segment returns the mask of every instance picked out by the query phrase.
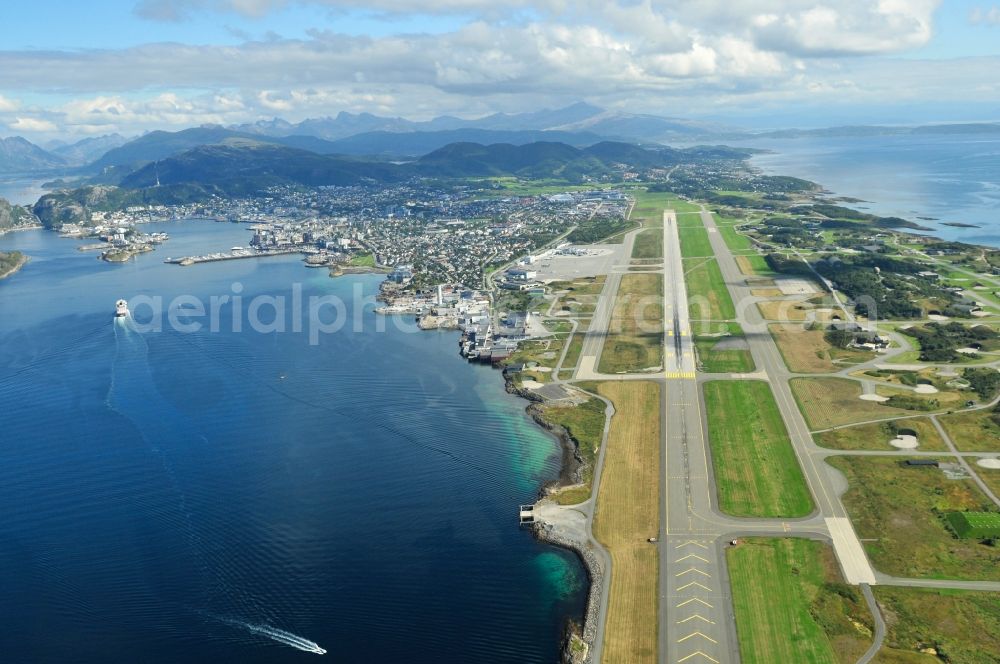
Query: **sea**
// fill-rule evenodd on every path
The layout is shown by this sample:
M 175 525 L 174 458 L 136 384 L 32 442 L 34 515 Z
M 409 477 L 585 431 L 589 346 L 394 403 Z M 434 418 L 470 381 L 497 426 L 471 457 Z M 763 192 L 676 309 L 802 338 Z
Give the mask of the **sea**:
M 906 218 L 929 228 L 928 235 L 1000 248 L 1000 134 L 965 135 L 912 134 L 858 138 L 820 137 L 756 140 L 737 144 L 769 150 L 750 161 L 769 174 L 797 176 L 817 182 L 835 194 L 863 200 L 850 206 L 880 215 Z M 972 227 L 951 227 L 944 222 L 964 224 Z
M 0 175 L 0 197 L 16 205 L 33 205 L 42 196 L 48 192 L 41 185 L 49 181 L 54 177 L 41 178 L 36 177 L 12 175 Z
M 0 661 L 22 662 L 298 662 L 321 656 L 333 662 L 556 662 L 566 620 L 582 621 L 589 582 L 576 554 L 539 542 L 518 526 L 517 505 L 533 501 L 541 485 L 559 475 L 560 447 L 525 415 L 526 402 L 506 393 L 499 372 L 460 360 L 455 332 L 418 332 L 407 319 L 387 319 L 372 312 L 380 276 L 367 274 L 330 279 L 325 270 L 306 269 L 298 256 L 237 260 L 182 267 L 162 263 L 165 257 L 207 253 L 247 244 L 248 229 L 238 224 L 188 221 L 146 225 L 172 236 L 166 244 L 125 264 L 109 264 L 53 233 L 35 230 L 0 236 L 0 250 L 21 250 L 32 260 L 0 288 Z M 131 301 L 131 318 L 113 318 L 117 298 Z

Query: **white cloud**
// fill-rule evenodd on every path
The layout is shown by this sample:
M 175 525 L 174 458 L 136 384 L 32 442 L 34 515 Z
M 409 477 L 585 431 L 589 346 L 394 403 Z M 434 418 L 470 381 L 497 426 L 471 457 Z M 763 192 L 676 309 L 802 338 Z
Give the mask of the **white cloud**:
M 757 15 L 753 21 L 752 34 L 758 45 L 765 49 L 806 56 L 864 55 L 894 53 L 926 45 L 932 35 L 932 17 L 938 2 L 934 0 L 880 0 L 875 3 L 865 3 L 863 7 L 854 2 L 816 4 L 800 10 Z
M 42 119 L 27 117 L 17 117 L 13 122 L 8 124 L 10 129 L 19 132 L 55 132 L 58 128 L 54 122 Z
M 977 7 L 971 9 L 969 15 L 969 22 L 974 25 L 979 25 L 996 26 L 1000 25 L 1000 6 L 993 5 L 987 8 Z
M 0 104 L 0 113 L 47 121 L 77 133 L 172 128 L 209 123 L 227 124 L 280 115 L 292 120 L 346 110 L 421 117 L 445 113 L 470 115 L 555 105 L 580 100 L 638 111 L 679 107 L 678 115 L 739 100 L 870 99 L 871 91 L 908 98 L 934 88 L 949 98 L 981 98 L 983 82 L 994 78 L 985 61 L 960 65 L 948 60 L 941 81 L 913 80 L 917 60 L 892 60 L 891 55 L 923 46 L 932 35 L 936 0 L 554 0 L 425 0 L 419 4 L 419 14 L 452 14 L 461 26 L 443 34 L 392 34 L 381 37 L 354 36 L 316 29 L 302 39 L 270 39 L 231 46 L 151 43 L 120 49 L 66 51 L 0 51 Z M 408 0 L 141 0 L 134 11 L 154 20 L 201 19 L 204 12 L 230 12 L 259 17 L 293 4 L 401 15 L 413 14 L 416 4 Z M 27 108 L 10 96 L 55 99 L 46 109 Z M 991 12 L 981 9 L 975 19 L 987 23 Z

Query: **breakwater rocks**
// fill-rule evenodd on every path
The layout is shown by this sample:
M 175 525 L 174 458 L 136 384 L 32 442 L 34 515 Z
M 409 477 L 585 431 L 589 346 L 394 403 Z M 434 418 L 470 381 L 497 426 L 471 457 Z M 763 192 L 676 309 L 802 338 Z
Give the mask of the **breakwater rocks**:
M 565 664 L 587 664 L 592 661 L 590 654 L 597 635 L 600 609 L 600 600 L 605 579 L 604 570 L 598 556 L 589 542 L 581 542 L 558 533 L 549 525 L 536 523 L 533 528 L 537 539 L 574 551 L 582 560 L 589 576 L 590 586 L 582 633 L 576 635 L 577 639 L 574 638 L 575 631 L 569 630 L 563 647 L 562 660 Z M 577 638 L 586 644 L 586 648 L 579 648 Z

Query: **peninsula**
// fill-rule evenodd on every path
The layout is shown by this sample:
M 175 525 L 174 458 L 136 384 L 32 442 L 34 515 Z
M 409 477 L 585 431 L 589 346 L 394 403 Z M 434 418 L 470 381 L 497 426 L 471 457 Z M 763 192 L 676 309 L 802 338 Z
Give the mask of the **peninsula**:
M 384 270 L 380 314 L 417 316 L 421 328 L 459 330 L 458 354 L 500 368 L 509 390 L 529 400 L 528 413 L 563 444 L 563 473 L 532 505 L 519 506 L 520 521 L 540 537 L 578 552 L 592 579 L 586 616 L 566 633 L 565 661 L 808 661 L 854 662 L 873 652 L 894 655 L 994 648 L 988 605 L 1000 588 L 991 564 L 996 533 L 1000 421 L 1000 250 L 931 237 L 917 222 L 855 210 L 814 183 L 793 177 L 765 175 L 748 165 L 746 153 L 723 148 L 659 151 L 613 144 L 571 150 L 548 145 L 517 149 L 465 145 L 446 147 L 408 167 L 367 172 L 370 181 L 320 185 L 290 180 L 284 149 L 243 147 L 186 152 L 149 187 L 141 170 L 117 187 L 94 185 L 44 196 L 30 214 L 67 237 L 101 239 L 107 260 L 154 248 L 157 238 L 137 230 L 147 220 L 200 219 L 247 224 L 247 245 L 200 256 L 165 258 L 179 265 L 300 253 L 305 267 L 329 269 L 331 277 L 359 270 Z M 203 165 L 236 158 L 232 150 L 278 178 L 219 181 Z M 970 620 L 962 626 L 940 625 L 927 606 L 945 600 Z M 803 623 L 809 638 L 789 639 Z M 906 615 L 906 632 L 889 617 Z
M 0 280 L 10 276 L 22 268 L 27 263 L 28 258 L 20 252 L 15 251 L 11 252 L 0 252 Z

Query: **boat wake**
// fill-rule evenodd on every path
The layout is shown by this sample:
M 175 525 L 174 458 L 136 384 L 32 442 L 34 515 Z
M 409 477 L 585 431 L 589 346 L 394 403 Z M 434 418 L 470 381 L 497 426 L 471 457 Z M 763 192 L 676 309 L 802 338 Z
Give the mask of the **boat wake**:
M 215 616 L 211 616 L 215 619 L 235 627 L 243 629 L 255 634 L 261 635 L 283 644 L 303 651 L 321 655 L 326 654 L 327 650 L 310 640 L 271 626 L 254 624 L 243 621 Z

